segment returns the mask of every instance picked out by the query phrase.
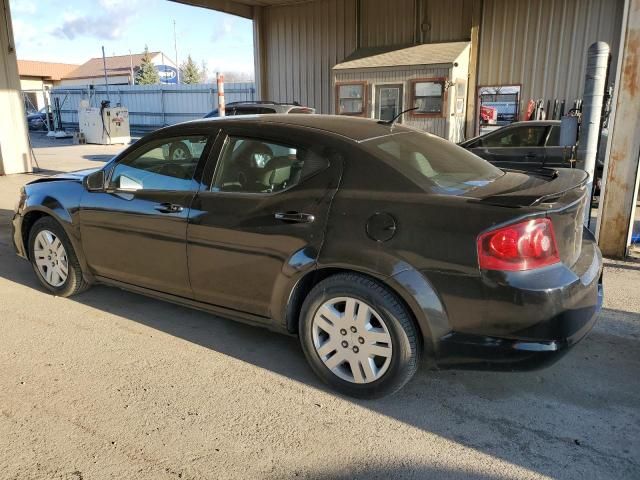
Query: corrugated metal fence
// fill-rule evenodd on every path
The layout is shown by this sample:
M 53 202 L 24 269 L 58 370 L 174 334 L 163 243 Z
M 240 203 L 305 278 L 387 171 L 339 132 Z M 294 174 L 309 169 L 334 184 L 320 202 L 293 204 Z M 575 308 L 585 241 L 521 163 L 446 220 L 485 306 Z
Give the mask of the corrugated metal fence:
M 112 106 L 119 104 L 128 108 L 131 127 L 132 131 L 141 132 L 151 131 L 161 127 L 199 118 L 217 107 L 217 84 L 200 84 L 198 85 L 159 85 L 109 86 L 109 97 Z M 78 128 L 78 110 L 81 100 L 88 100 L 93 108 L 100 106 L 102 100 L 107 100 L 107 92 L 103 85 L 90 89 L 86 87 L 76 88 L 56 88 L 51 91 L 51 106 L 55 106 L 55 98 L 59 99 L 62 121 L 64 128 Z M 225 99 L 227 103 L 238 101 L 248 101 L 255 100 L 255 83 L 225 83 Z

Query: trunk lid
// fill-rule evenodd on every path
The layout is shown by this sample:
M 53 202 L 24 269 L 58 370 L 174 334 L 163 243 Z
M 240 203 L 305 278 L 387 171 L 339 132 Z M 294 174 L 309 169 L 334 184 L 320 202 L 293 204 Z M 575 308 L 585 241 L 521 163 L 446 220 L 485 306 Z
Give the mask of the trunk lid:
M 553 224 L 556 241 L 561 259 L 567 266 L 573 266 L 580 256 L 582 244 L 584 211 L 586 207 L 588 193 L 586 188 L 588 175 L 585 171 L 574 169 L 549 169 L 543 173 L 528 173 L 508 171 L 501 177 L 490 184 L 467 193 L 466 197 L 475 202 L 516 209 L 526 208 L 527 212 L 543 211 Z

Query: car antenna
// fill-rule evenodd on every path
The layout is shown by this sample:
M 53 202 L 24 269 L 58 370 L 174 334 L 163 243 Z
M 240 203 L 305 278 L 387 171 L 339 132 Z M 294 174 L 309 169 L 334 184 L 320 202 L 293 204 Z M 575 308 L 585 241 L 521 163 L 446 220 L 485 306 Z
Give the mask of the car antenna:
M 418 110 L 418 107 L 414 107 L 403 111 L 396 115 L 393 119 L 389 120 L 380 120 L 376 123 L 383 125 L 393 126 L 398 119 L 403 115 L 408 112 L 416 110 Z

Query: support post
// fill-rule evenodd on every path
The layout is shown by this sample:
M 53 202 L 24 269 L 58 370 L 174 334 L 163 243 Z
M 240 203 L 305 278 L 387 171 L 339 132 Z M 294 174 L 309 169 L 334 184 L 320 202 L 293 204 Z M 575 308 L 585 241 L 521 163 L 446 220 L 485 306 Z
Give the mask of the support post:
M 477 119 L 479 108 L 477 95 L 478 65 L 480 41 L 480 32 L 482 16 L 482 0 L 474 0 L 472 4 L 472 22 L 470 36 L 471 41 L 467 90 L 466 120 L 465 131 L 465 137 L 470 138 L 476 135 L 476 131 Z
M 24 104 L 21 93 L 9 3 L 9 0 L 0 0 L 0 112 L 3 112 L 0 116 L 0 175 L 28 172 L 32 172 L 32 160 L 28 137 Z
M 225 117 L 225 109 L 224 86 L 224 76 L 220 73 L 216 73 L 217 84 L 218 96 L 218 113 L 219 117 Z
M 639 184 L 640 138 L 640 87 L 638 81 L 640 77 L 640 0 L 626 0 L 619 57 L 616 77 L 612 116 L 613 122 L 610 131 L 610 138 L 606 157 L 597 231 L 596 233 L 601 250 L 606 257 L 623 258 L 627 255 L 633 231 L 634 214 Z
M 266 91 L 267 80 L 266 79 L 266 69 L 265 48 L 263 23 L 264 7 L 252 6 L 253 28 L 254 52 L 254 81 L 258 99 L 264 99 Z
M 582 122 L 580 130 L 577 153 L 577 166 L 586 171 L 589 175 L 587 190 L 589 197 L 587 208 L 585 208 L 584 223 L 587 227 L 590 216 L 590 197 L 592 189 L 601 125 L 601 117 L 607 77 L 607 69 L 610 51 L 608 44 L 604 42 L 596 42 L 590 46 L 588 50 L 582 113 Z

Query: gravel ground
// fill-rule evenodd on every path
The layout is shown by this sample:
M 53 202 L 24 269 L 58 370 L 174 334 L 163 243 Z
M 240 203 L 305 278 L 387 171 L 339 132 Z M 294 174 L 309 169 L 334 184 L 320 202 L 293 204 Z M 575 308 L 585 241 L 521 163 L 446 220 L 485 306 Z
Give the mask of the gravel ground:
M 306 364 L 295 339 L 100 285 L 72 299 L 52 298 L 38 286 L 28 263 L 16 257 L 11 249 L 9 223 L 19 187 L 33 176 L 0 177 L 0 479 L 173 479 L 307 478 L 311 479 L 492 478 L 640 479 L 640 263 L 607 262 L 605 277 L 605 308 L 593 332 L 559 363 L 545 370 L 527 373 L 506 373 L 421 370 L 410 384 L 397 395 L 379 401 L 356 401 L 336 395 L 319 383 Z M 93 166 L 117 151 L 118 147 L 36 147 L 41 167 L 56 171 Z

